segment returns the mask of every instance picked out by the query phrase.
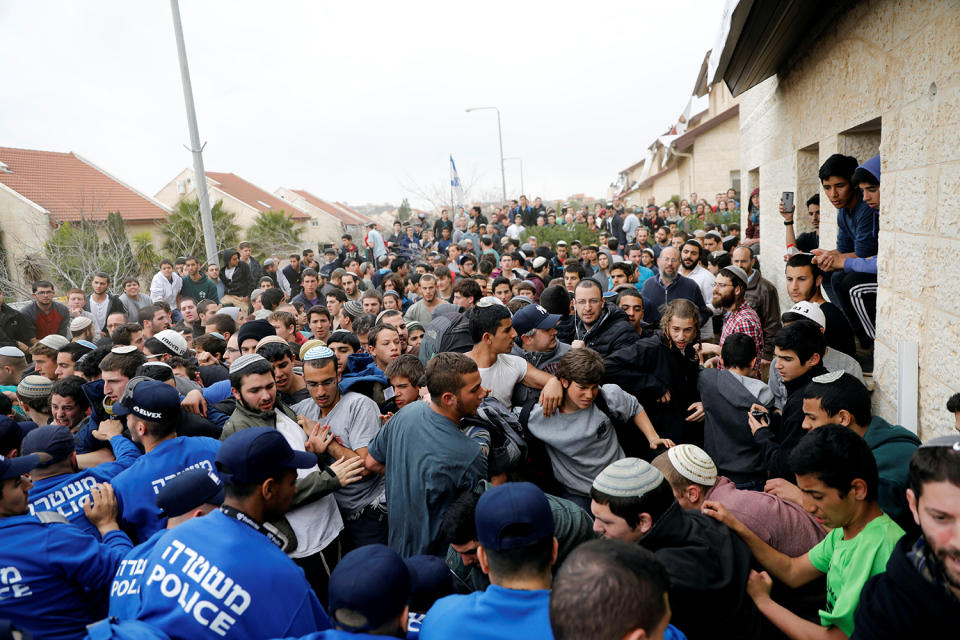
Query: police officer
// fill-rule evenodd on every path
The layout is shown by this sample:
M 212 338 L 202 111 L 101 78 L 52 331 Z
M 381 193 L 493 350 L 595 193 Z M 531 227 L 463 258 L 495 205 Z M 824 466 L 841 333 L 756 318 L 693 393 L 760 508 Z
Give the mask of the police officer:
M 138 542 L 144 542 L 154 533 L 165 528 L 165 521 L 155 503 L 157 493 L 167 482 L 186 469 L 201 468 L 213 472 L 215 457 L 220 445 L 219 440 L 203 437 L 177 437 L 176 430 L 180 417 L 180 400 L 177 391 L 169 385 L 143 377 L 134 377 L 128 383 L 121 398 L 113 405 L 113 412 L 125 420 L 132 439 L 143 446 L 145 453 L 132 466 L 115 477 L 112 484 L 117 493 L 122 521 L 127 528 L 134 530 Z
M 167 518 L 167 531 L 195 517 L 206 515 L 223 503 L 225 497 L 223 484 L 215 474 L 202 468 L 185 471 L 164 485 L 155 499 L 162 517 Z M 140 591 L 147 560 L 157 541 L 164 535 L 165 529 L 155 533 L 145 542 L 133 548 L 124 558 L 110 588 L 109 607 L 109 617 L 123 620 L 135 618 L 140 605 Z
M 223 506 L 201 518 L 195 518 L 161 535 L 149 557 L 140 590 L 141 605 L 136 619 L 159 628 L 172 637 L 196 640 L 270 638 L 303 634 L 332 627 L 329 619 L 307 582 L 302 570 L 282 551 L 285 541 L 277 529 L 268 523 L 283 516 L 289 509 L 296 491 L 297 470 L 317 466 L 317 455 L 306 451 L 294 451 L 279 431 L 265 427 L 252 427 L 233 434 L 222 445 L 215 460 L 219 476 L 225 484 L 226 496 Z
M 121 435 L 121 425 L 116 421 L 103 421 L 98 430 L 93 432 L 95 437 L 108 438 L 116 460 L 80 471 L 77 461 L 74 436 L 68 426 L 44 425 L 29 432 L 23 439 L 22 450 L 23 454 L 46 453 L 50 459 L 40 464 L 30 472 L 30 478 L 33 483 L 28 495 L 30 513 L 45 511 L 56 511 L 76 525 L 99 537 L 97 530 L 85 517 L 83 507 L 93 487 L 102 482 L 108 482 L 133 464 L 141 454 L 139 450 L 132 442 Z
M 85 626 L 104 615 L 107 589 L 123 557 L 132 547 L 131 540 L 118 528 L 116 499 L 110 484 L 99 484 L 91 490 L 90 499 L 83 507 L 85 516 L 102 537 L 102 542 L 56 512 L 44 511 L 31 516 L 28 512 L 28 480 L 23 476 L 47 458 L 45 453 L 14 458 L 0 458 L 0 551 L 0 619 L 9 619 L 18 627 L 43 638 L 78 638 L 83 636 Z

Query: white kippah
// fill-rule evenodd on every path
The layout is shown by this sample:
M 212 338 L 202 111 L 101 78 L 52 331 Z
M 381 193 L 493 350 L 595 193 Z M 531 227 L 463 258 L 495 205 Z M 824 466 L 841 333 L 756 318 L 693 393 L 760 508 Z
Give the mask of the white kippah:
M 715 485 L 718 472 L 714 462 L 704 450 L 692 444 L 682 444 L 668 449 L 668 457 L 674 468 L 680 475 L 694 483 L 705 486 L 711 486 Z
M 613 497 L 641 497 L 658 486 L 664 480 L 661 472 L 644 460 L 636 458 L 624 458 L 607 466 L 595 479 L 592 486 L 600 492 Z
M 266 359 L 259 355 L 254 353 L 255 354 L 245 354 L 234 360 L 229 369 L 229 373 L 231 374 L 239 372 L 246 368 L 253 363 L 262 361 L 267 363 Z
M 838 381 L 844 374 L 844 372 L 841 368 L 841 370 L 830 372 L 817 376 L 812 379 L 813 382 L 824 384 L 828 384 Z
M 111 349 L 111 353 L 120 354 L 128 354 L 137 351 L 137 347 L 133 345 L 119 345 L 115 346 Z
M 304 362 L 312 360 L 331 358 L 335 357 L 335 353 L 328 346 L 317 346 L 311 348 L 304 354 L 303 359 Z

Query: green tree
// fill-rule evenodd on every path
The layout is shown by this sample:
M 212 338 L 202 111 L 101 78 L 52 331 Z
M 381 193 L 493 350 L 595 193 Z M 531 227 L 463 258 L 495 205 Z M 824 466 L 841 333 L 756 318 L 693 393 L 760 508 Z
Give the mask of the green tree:
M 133 235 L 132 251 L 134 259 L 137 265 L 137 277 L 143 277 L 151 276 L 157 270 L 161 257 L 157 252 L 153 244 L 151 233 L 147 231 Z
M 260 259 L 273 253 L 284 254 L 294 252 L 299 252 L 302 242 L 301 238 L 302 230 L 284 210 L 277 211 L 273 210 L 259 213 L 247 234 L 247 240 L 252 244 L 255 255 Z
M 402 222 L 406 221 L 410 218 L 411 214 L 411 208 L 409 202 L 407 198 L 403 198 L 402 202 L 400 206 L 397 211 L 397 218 Z
M 200 259 L 206 256 L 198 201 L 195 199 L 190 201 L 181 200 L 160 227 L 165 237 L 162 249 L 168 258 L 193 255 Z M 221 200 L 211 207 L 216 247 L 219 255 L 226 248 L 234 247 L 239 243 L 240 227 L 233 222 L 233 215 L 223 209 Z
M 532 235 L 536 237 L 539 245 L 549 243 L 552 247 L 556 247 L 557 241 L 564 240 L 569 243 L 575 240 L 579 240 L 583 245 L 596 244 L 598 240 L 598 232 L 593 232 L 587 229 L 586 224 L 575 224 L 572 231 L 568 230 L 565 225 L 559 225 L 528 228 L 521 235 L 521 242 L 525 242 L 528 236 Z

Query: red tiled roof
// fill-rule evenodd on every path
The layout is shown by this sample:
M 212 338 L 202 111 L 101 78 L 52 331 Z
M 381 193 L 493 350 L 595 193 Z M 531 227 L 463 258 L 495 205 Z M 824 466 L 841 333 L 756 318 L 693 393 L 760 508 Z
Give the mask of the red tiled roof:
M 308 202 L 314 206 L 332 215 L 347 225 L 363 224 L 368 221 L 364 216 L 345 207 L 332 204 L 316 196 L 305 190 L 292 190 L 296 193 L 301 196 Z
M 0 159 L 7 167 L 7 171 L 0 171 L 0 182 L 47 210 L 54 222 L 78 221 L 82 217 L 91 220 L 105 220 L 110 212 L 119 211 L 125 221 L 151 221 L 164 219 L 168 212 L 161 204 L 131 187 L 73 152 L 65 153 L 0 147 Z
M 217 188 L 261 212 L 283 210 L 295 220 L 310 220 L 310 215 L 295 207 L 292 203 L 280 199 L 232 173 L 209 172 L 205 175 L 218 183 Z

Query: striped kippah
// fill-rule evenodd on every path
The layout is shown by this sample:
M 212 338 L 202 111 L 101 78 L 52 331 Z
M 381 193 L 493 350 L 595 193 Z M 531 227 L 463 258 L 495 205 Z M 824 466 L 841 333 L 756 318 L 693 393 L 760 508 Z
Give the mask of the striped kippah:
M 336 357 L 334 353 L 329 347 L 323 346 L 317 346 L 308 350 L 303 357 L 303 361 L 307 361 L 321 359 Z
M 19 382 L 17 389 L 17 394 L 25 398 L 42 398 L 50 395 L 53 387 L 53 382 L 44 376 L 36 375 L 29 375 Z
M 830 372 L 817 376 L 812 379 L 813 382 L 824 384 L 830 384 L 842 378 L 844 374 L 844 370 L 837 370 L 839 371 Z
M 668 449 L 668 457 L 674 468 L 680 475 L 690 481 L 703 486 L 711 486 L 715 485 L 718 472 L 714 462 L 704 450 L 692 444 L 682 444 Z
M 641 497 L 658 486 L 664 480 L 661 472 L 644 460 L 636 458 L 624 458 L 607 466 L 595 479 L 592 486 L 601 493 L 614 497 Z

